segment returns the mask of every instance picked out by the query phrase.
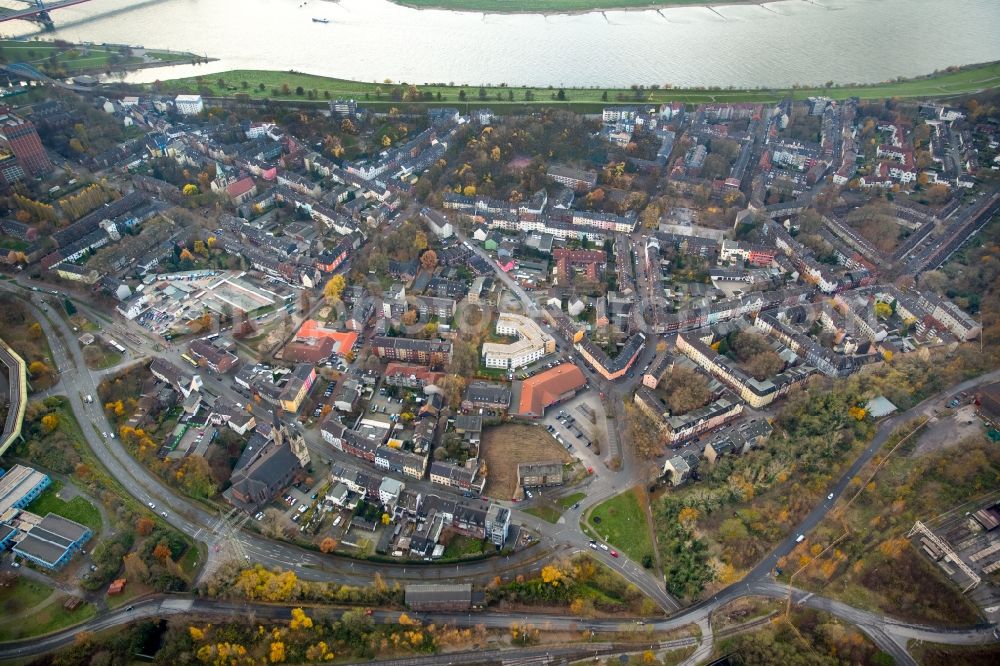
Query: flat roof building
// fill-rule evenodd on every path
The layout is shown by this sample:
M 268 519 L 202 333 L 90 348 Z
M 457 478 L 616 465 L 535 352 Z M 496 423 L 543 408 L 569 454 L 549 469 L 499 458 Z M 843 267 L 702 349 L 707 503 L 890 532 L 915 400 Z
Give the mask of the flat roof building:
M 24 537 L 13 546 L 13 553 L 47 569 L 58 569 L 65 565 L 71 558 L 92 536 L 90 529 L 78 523 L 54 514 L 50 513 L 29 529 Z
M 12 508 L 21 509 L 25 508 L 47 488 L 51 485 L 51 480 L 47 475 L 32 468 L 17 464 L 0 478 L 0 517 Z

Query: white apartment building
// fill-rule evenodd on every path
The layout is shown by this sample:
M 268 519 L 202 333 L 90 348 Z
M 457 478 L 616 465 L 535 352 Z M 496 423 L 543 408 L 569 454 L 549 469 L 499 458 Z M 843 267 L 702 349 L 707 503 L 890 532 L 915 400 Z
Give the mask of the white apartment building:
M 485 365 L 490 368 L 508 369 L 512 370 L 529 364 L 555 351 L 555 339 L 543 331 L 539 325 L 528 317 L 510 313 L 501 313 L 496 322 L 496 333 L 500 335 L 516 336 L 517 340 L 509 344 L 493 343 L 483 343 L 482 355 Z

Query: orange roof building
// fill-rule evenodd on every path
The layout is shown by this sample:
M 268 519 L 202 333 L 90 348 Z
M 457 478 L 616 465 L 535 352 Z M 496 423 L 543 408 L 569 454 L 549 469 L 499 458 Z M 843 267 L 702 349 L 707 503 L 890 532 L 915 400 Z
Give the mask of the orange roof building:
M 327 328 L 317 321 L 312 319 L 307 319 L 302 325 L 294 337 L 297 339 L 317 339 L 326 338 L 334 340 L 333 352 L 343 355 L 352 348 L 358 338 L 358 333 L 351 331 L 338 331 L 333 329 Z
M 515 415 L 533 418 L 541 418 L 546 408 L 569 398 L 586 385 L 586 380 L 582 372 L 576 365 L 565 363 L 522 381 L 514 383 L 512 404 L 517 406 Z
M 126 585 L 126 578 L 120 578 L 113 581 L 109 586 L 107 594 L 110 595 L 116 595 L 122 593 Z

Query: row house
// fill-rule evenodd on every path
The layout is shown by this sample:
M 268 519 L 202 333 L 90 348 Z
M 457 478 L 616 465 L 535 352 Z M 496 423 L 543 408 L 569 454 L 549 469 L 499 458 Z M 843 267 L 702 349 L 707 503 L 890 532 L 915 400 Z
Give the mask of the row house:
M 677 340 L 677 349 L 686 355 L 703 369 L 729 386 L 751 407 L 760 408 L 769 404 L 779 397 L 788 393 L 792 387 L 801 383 L 815 372 L 815 368 L 804 366 L 790 368 L 769 379 L 759 380 L 747 375 L 729 359 L 719 354 L 701 340 L 694 334 L 679 334 Z
M 678 415 L 670 415 L 669 410 L 649 388 L 642 386 L 635 392 L 634 403 L 656 423 L 665 442 L 671 446 L 675 446 L 721 426 L 725 423 L 738 417 L 743 411 L 743 405 L 730 393 L 724 392 L 722 396 L 706 406 Z
M 480 476 L 478 462 L 471 461 L 473 465 L 460 465 L 435 460 L 430 467 L 430 482 L 446 487 L 456 488 L 463 491 L 481 493 L 486 481 L 485 476 Z
M 372 347 L 376 354 L 380 358 L 397 361 L 412 362 L 427 365 L 443 365 L 451 362 L 452 356 L 452 343 L 448 341 L 424 340 L 412 338 L 377 336 L 372 340 Z
M 428 457 L 388 446 L 380 446 L 376 449 L 374 462 L 375 466 L 380 469 L 400 474 L 416 479 L 422 479 L 427 471 Z

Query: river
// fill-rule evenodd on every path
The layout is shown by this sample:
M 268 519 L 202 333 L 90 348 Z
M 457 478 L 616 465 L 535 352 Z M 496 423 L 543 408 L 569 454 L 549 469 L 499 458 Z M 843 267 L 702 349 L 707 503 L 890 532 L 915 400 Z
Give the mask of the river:
M 745 87 L 837 83 L 868 83 L 928 73 L 945 67 L 1000 59 L 1000 0 L 785 0 L 769 3 L 556 15 L 504 15 L 412 9 L 379 0 L 211 0 L 94 0 L 51 13 L 58 29 L 51 36 L 71 41 L 110 42 L 189 51 L 219 59 L 214 63 L 161 68 L 131 74 L 129 81 L 147 81 L 238 69 L 291 70 L 366 81 L 450 82 L 465 84 L 495 83 L 566 86 L 610 86 L 649 85 Z M 31 24 L 17 21 L 1 24 L 4 34 L 27 35 L 37 29 Z M 330 19 L 327 24 L 313 22 L 313 17 Z

